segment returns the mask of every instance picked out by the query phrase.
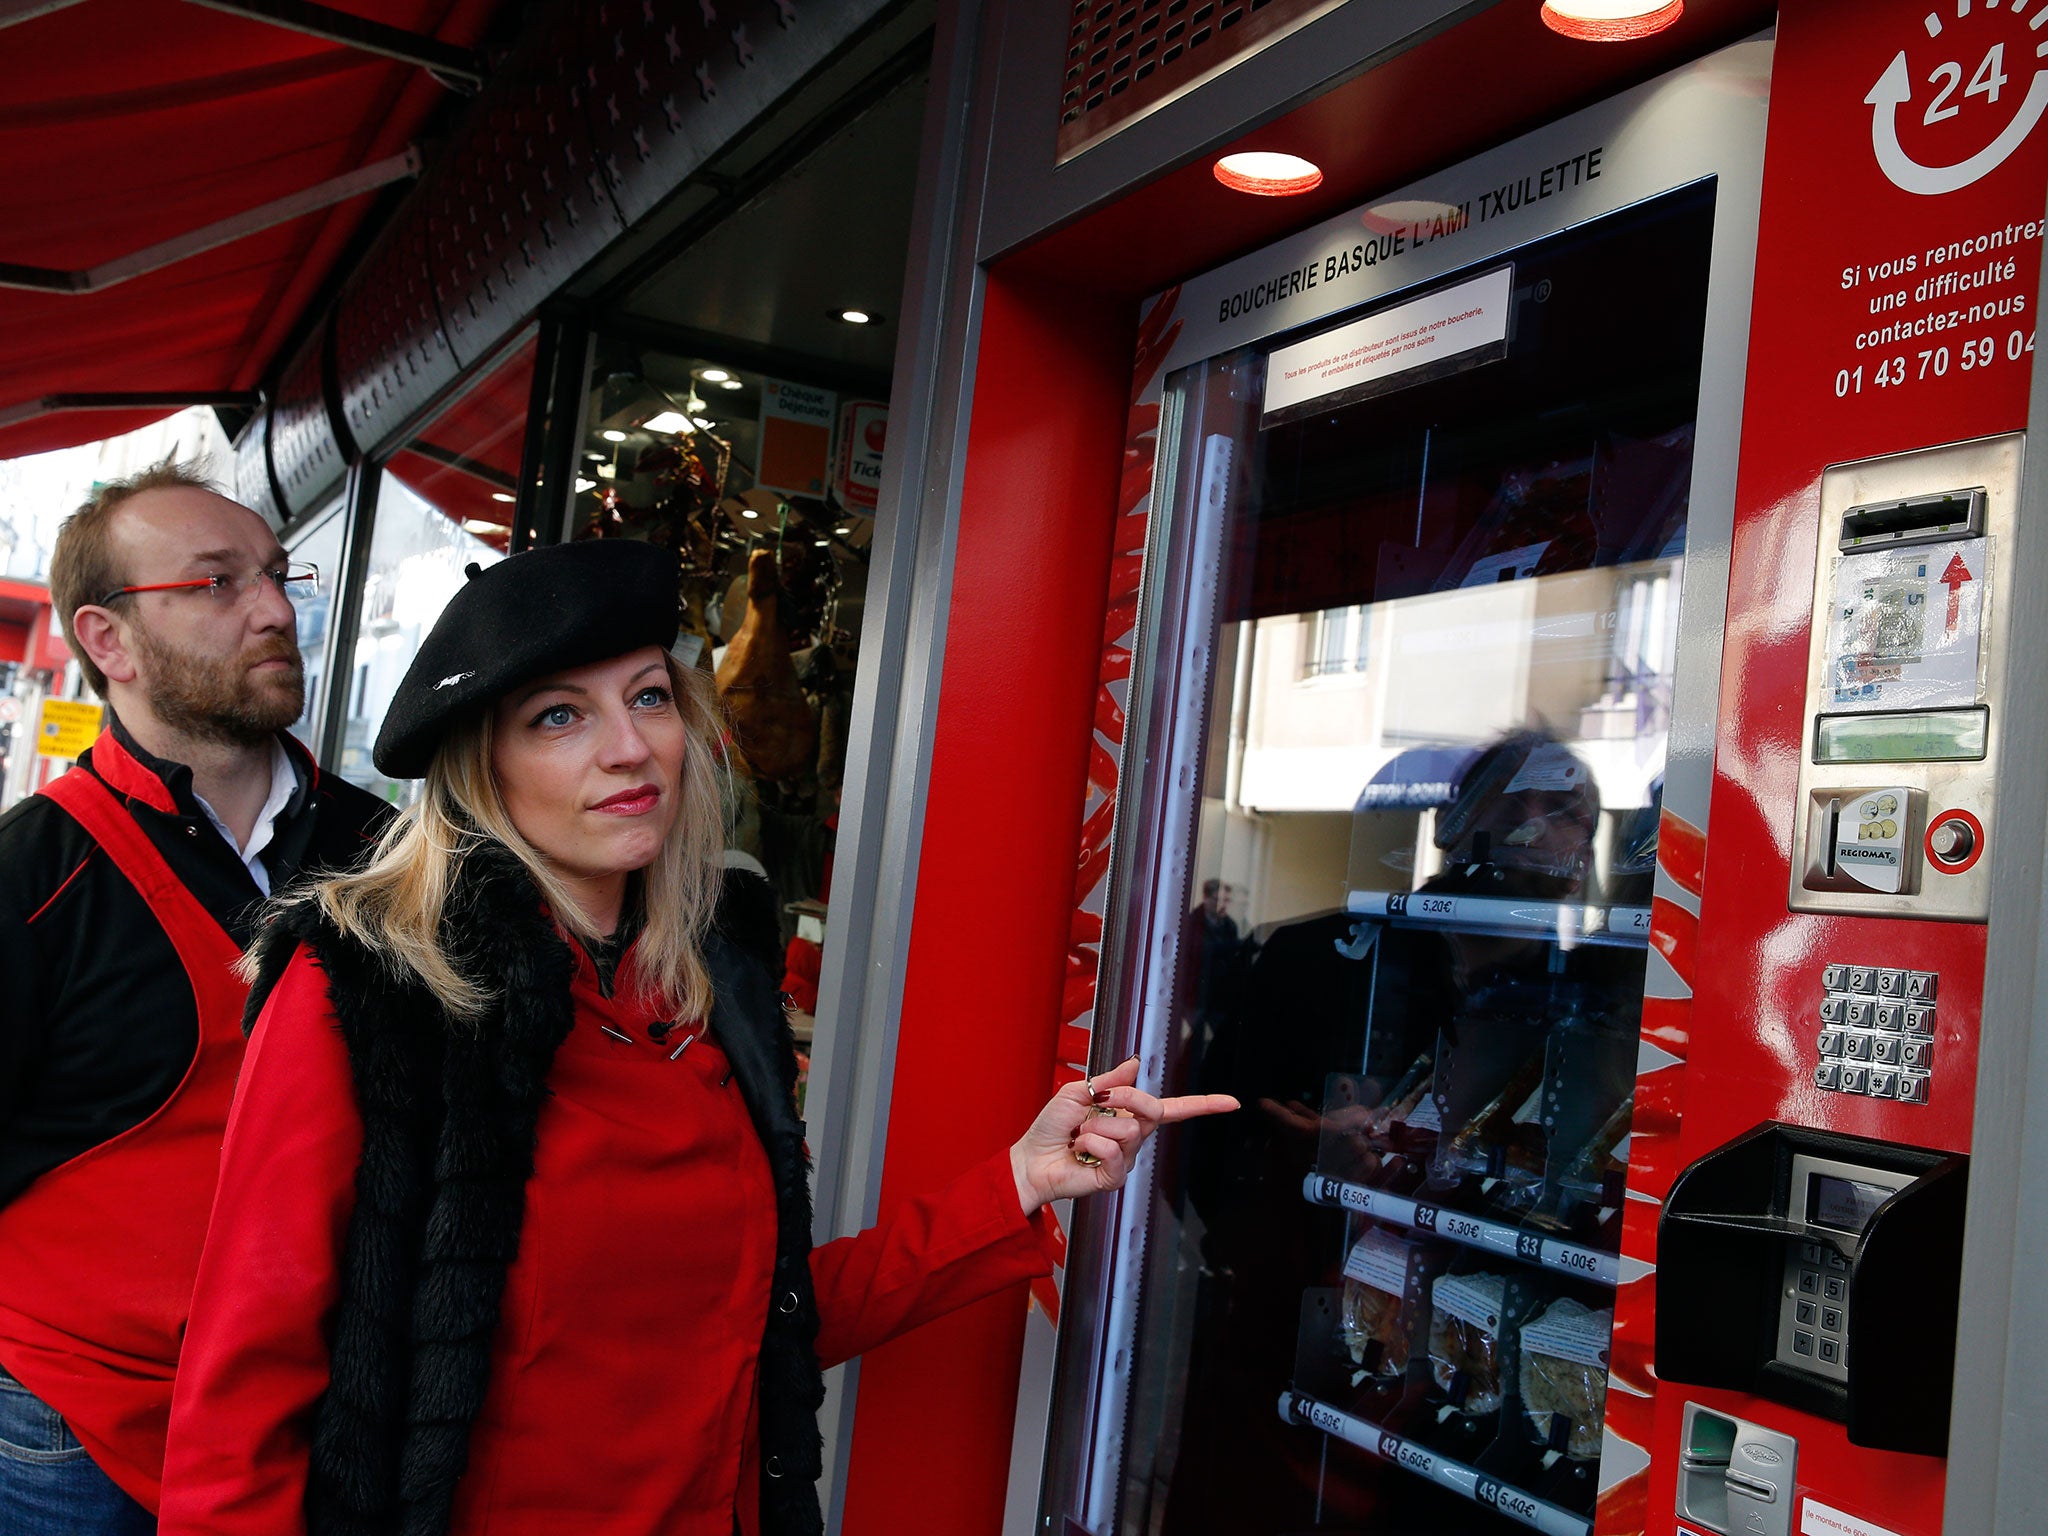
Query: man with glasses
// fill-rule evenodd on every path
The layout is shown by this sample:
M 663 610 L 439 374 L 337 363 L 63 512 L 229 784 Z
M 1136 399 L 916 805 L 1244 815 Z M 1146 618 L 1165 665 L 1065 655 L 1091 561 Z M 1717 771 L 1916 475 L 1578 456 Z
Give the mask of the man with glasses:
M 233 971 L 263 898 L 314 870 L 355 860 L 382 826 L 384 803 L 320 769 L 285 731 L 303 711 L 304 682 L 292 601 L 316 591 L 317 572 L 292 562 L 264 519 L 214 492 L 193 470 L 166 462 L 128 480 L 104 485 L 62 526 L 51 563 L 51 599 L 85 677 L 111 708 L 108 729 L 74 768 L 0 819 L 0 1530 L 12 1536 L 123 1536 L 154 1531 L 173 1374 L 242 1049 L 243 984 Z

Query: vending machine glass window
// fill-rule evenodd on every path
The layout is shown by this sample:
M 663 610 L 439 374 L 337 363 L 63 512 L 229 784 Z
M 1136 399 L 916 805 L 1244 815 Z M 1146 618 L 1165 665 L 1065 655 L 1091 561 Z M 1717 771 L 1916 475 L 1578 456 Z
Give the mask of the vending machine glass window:
M 1553 234 L 1414 292 L 1188 368 L 1167 379 L 1143 667 L 1132 687 L 1148 786 L 1127 808 L 1104 985 L 1132 1043 L 1163 1057 L 1166 1090 L 1235 1093 L 1243 1113 L 1191 1127 L 1158 1153 L 1137 1244 L 1120 1248 L 1105 1319 L 1063 1331 L 1044 1529 L 1097 1536 L 1589 1529 L 1594 1504 L 1698 406 L 1715 191 L 1707 181 Z M 1335 394 L 1317 393 L 1312 359 L 1358 322 L 1403 305 L 1451 315 L 1502 299 L 1506 334 L 1446 361 L 1392 369 Z

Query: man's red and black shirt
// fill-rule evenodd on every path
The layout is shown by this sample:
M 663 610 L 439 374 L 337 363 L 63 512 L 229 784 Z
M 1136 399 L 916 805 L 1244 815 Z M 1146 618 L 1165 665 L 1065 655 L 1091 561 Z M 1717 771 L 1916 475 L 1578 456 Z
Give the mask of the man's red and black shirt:
M 193 1060 L 199 1035 L 195 1000 L 176 949 L 139 894 L 71 815 L 39 794 L 0 815 L 0 1206 L 41 1175 L 143 1122 L 170 1098 Z M 263 897 L 250 873 L 194 797 L 189 768 L 152 757 L 116 721 L 79 762 L 116 794 L 175 874 L 238 945 L 247 946 Z M 261 856 L 275 894 L 312 872 L 348 866 L 364 854 L 391 814 L 389 805 L 340 778 L 322 773 L 295 739 L 282 737 L 298 781 Z

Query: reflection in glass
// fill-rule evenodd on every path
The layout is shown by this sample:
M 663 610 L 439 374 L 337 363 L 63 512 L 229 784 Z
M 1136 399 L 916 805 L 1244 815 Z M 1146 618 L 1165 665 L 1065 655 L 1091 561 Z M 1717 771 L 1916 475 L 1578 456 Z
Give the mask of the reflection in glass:
M 337 505 L 292 537 L 287 548 L 294 561 L 307 561 L 319 568 L 320 578 L 311 593 L 293 597 L 297 639 L 304 665 L 305 703 L 300 717 L 289 729 L 316 756 L 319 750 L 318 734 L 323 716 L 331 608 L 342 558 L 345 517 Z
M 379 485 L 361 611 L 351 662 L 339 770 L 344 777 L 398 804 L 409 804 L 420 792 L 418 781 L 387 781 L 375 769 L 370 755 L 388 705 L 421 642 L 465 577 L 468 564 L 487 566 L 502 558 L 509 541 L 536 347 L 529 340 L 462 394 L 388 460 Z
M 1702 187 L 1514 252 L 1516 304 L 1508 356 L 1364 401 L 1261 416 L 1266 348 L 1224 356 L 1176 375 L 1185 435 L 1176 534 L 1209 594 L 1194 606 L 1211 647 L 1161 635 L 1159 654 L 1210 657 L 1208 678 L 1139 677 L 1150 761 L 1199 764 L 1195 794 L 1154 786 L 1167 839 L 1152 900 L 1181 917 L 1171 1026 L 1130 1013 L 1132 980 L 1113 1007 L 1166 1062 L 1166 1092 L 1233 1092 L 1246 1111 L 1189 1129 L 1156 1166 L 1122 1403 L 1080 1410 L 1122 1421 L 1117 1487 L 1075 1467 L 1090 1528 L 1123 1536 L 1288 1536 L 1301 1532 L 1502 1532 L 1519 1528 L 1494 1511 L 1359 1447 L 1386 1431 L 1542 1501 L 1567 1530 L 1593 1513 L 1659 806 L 1672 701 L 1713 193 Z M 1358 1425 L 1353 1440 L 1279 1408 L 1292 1392 Z M 1062 1393 L 1084 1347 L 1063 1342 Z M 1420 1223 L 1414 1201 L 1452 1216 Z M 1058 1437 L 1100 1445 L 1100 1429 Z
M 371 762 L 371 751 L 390 702 L 417 649 L 445 605 L 466 579 L 465 569 L 472 562 L 485 567 L 503 558 L 499 551 L 468 532 L 395 478 L 387 476 L 379 494 L 359 630 L 354 650 L 339 770 L 345 778 L 398 804 L 411 804 L 421 790 L 420 782 L 383 779 Z
M 785 955 L 783 979 L 799 1041 L 807 1045 L 828 911 L 829 876 L 846 755 L 873 511 L 887 421 L 885 402 L 844 400 L 834 391 L 735 367 L 728 357 L 676 354 L 617 336 L 599 339 L 572 502 L 571 537 L 641 539 L 676 551 L 682 563 L 682 638 L 677 651 L 712 677 L 731 727 L 733 805 L 727 862 L 764 878 L 739 884 L 759 909 L 750 925 Z
M 514 511 L 537 344 L 530 340 L 450 405 L 438 418 L 391 457 L 385 472 L 479 541 L 503 553 L 508 547 Z

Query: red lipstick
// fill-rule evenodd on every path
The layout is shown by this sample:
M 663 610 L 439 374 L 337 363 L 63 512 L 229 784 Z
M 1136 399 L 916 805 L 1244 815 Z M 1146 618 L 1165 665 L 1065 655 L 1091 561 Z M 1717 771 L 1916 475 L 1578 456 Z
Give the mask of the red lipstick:
M 617 793 L 595 804 L 591 809 L 612 815 L 633 816 L 647 813 L 659 802 L 661 791 L 654 784 L 644 784 Z

